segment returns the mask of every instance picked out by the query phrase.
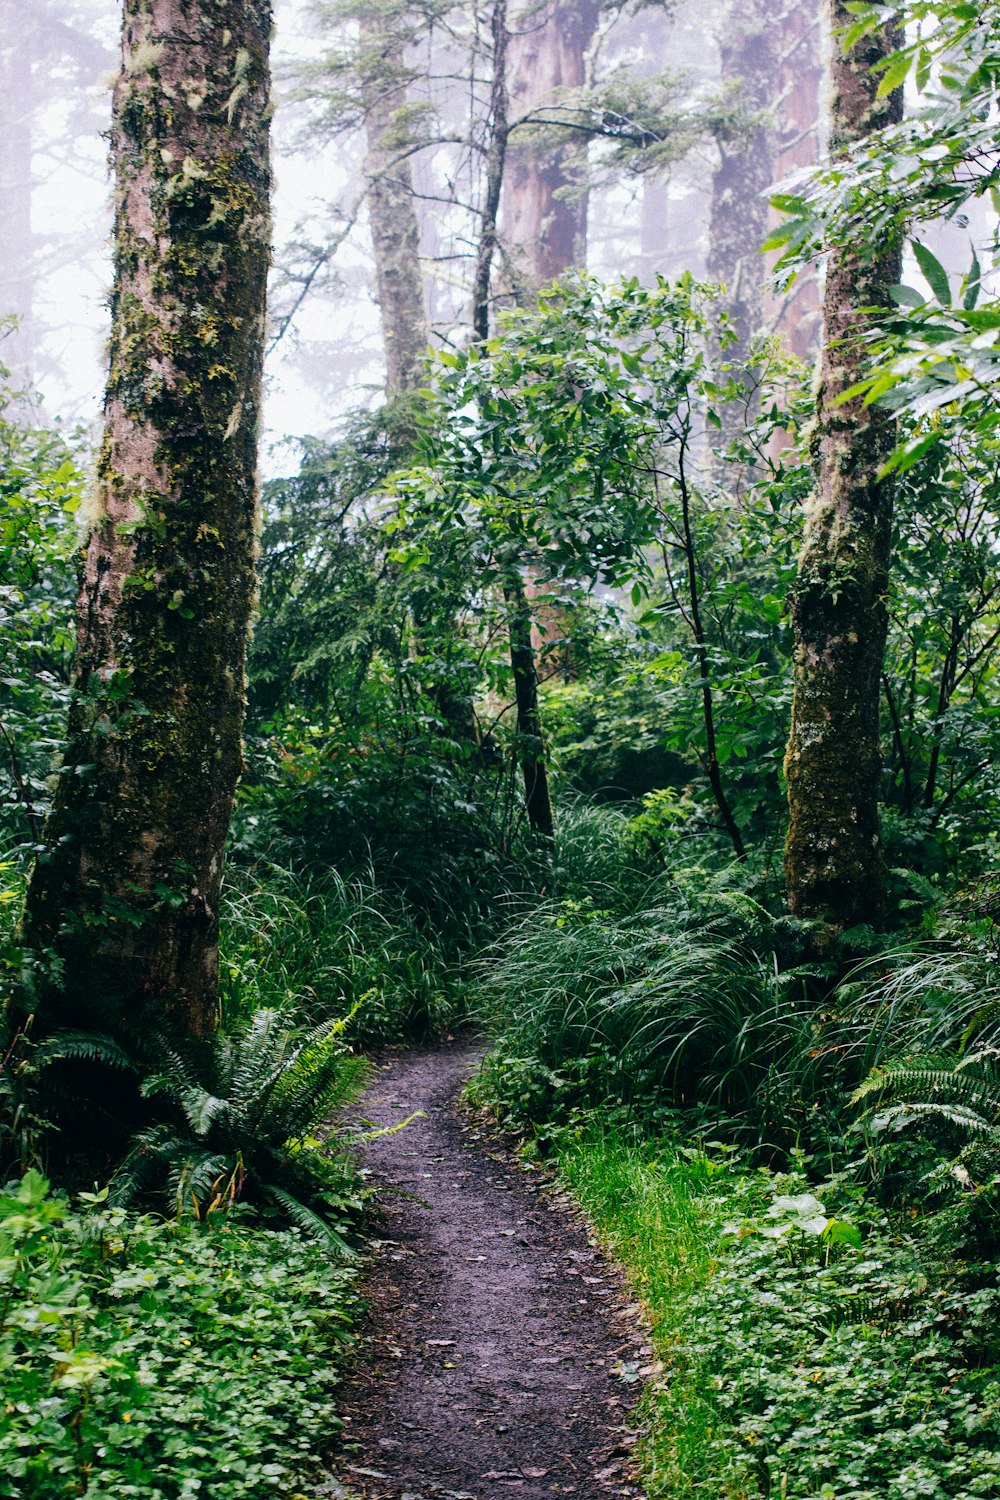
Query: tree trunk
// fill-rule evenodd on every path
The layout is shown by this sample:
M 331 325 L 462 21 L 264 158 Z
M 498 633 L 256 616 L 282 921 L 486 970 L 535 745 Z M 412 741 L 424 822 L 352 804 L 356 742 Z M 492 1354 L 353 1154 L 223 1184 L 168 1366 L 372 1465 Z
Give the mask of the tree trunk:
M 0 165 L 0 317 L 15 316 L 19 321 L 18 331 L 3 346 L 3 363 L 11 368 L 15 384 L 35 379 L 33 311 L 35 255 L 31 210 L 32 190 L 32 126 L 35 104 L 33 27 L 11 0 L 0 6 L 5 31 L 0 47 L 0 127 L 3 133 L 4 148 Z
M 766 267 L 759 249 L 767 234 L 768 208 L 766 193 L 773 180 L 775 159 L 775 133 L 772 123 L 762 119 L 748 139 L 745 135 L 719 139 L 720 162 L 713 179 L 707 272 L 710 279 L 726 284 L 725 307 L 737 337 L 726 356 L 742 363 L 748 359 L 752 339 L 761 333 L 764 323 L 764 287 Z M 738 89 L 741 105 L 755 114 L 772 108 L 778 89 L 777 39 L 771 0 L 730 0 L 720 41 L 721 81 Z
M 785 865 L 791 912 L 821 919 L 835 929 L 881 921 L 884 903 L 884 874 L 878 815 L 878 786 L 881 764 L 878 736 L 880 679 L 887 624 L 886 604 L 892 507 L 892 484 L 876 477 L 894 442 L 894 423 L 889 415 L 856 399 L 838 405 L 839 398 L 865 371 L 865 351 L 859 337 L 871 321 L 867 310 L 889 305 L 888 290 L 900 277 L 900 245 L 887 243 L 868 261 L 847 250 L 830 254 L 824 300 L 825 329 L 814 439 L 816 490 L 810 503 L 792 603 L 794 692 L 791 730 L 785 763 L 791 817 Z M 896 36 L 886 29 L 862 40 L 846 57 L 834 39 L 831 149 L 835 151 L 902 117 L 901 91 L 876 100 L 878 80 L 869 69 L 894 49 Z M 832 0 L 833 29 L 847 27 L 851 18 L 844 0 Z
M 558 147 L 511 143 L 504 192 L 505 237 L 511 260 L 513 288 L 518 300 L 572 268 L 582 268 L 586 262 L 587 234 L 586 147 L 565 131 L 566 138 Z M 510 106 L 512 121 L 530 112 L 555 105 L 560 89 L 580 89 L 585 81 L 586 55 L 598 23 L 599 5 L 595 0 L 529 0 L 521 8 L 510 45 Z
M 403 39 L 370 14 L 361 23 L 366 78 L 363 85 L 366 109 L 368 205 L 386 362 L 386 386 L 390 393 L 416 389 L 420 381 L 420 362 L 430 342 L 424 299 L 420 257 L 420 237 L 410 159 L 405 153 L 409 138 L 403 122 L 406 99 Z
M 781 101 L 778 107 L 773 166 L 775 182 L 780 182 L 797 170 L 818 161 L 822 150 L 822 113 L 820 105 L 822 80 L 822 5 L 819 0 L 787 0 L 777 39 L 778 59 L 777 83 Z M 778 302 L 765 286 L 764 317 L 770 331 L 780 333 L 794 354 L 811 365 L 815 359 L 822 327 L 818 268 L 804 267 L 787 293 Z
M 489 336 L 491 289 L 493 261 L 498 241 L 497 226 L 509 138 L 509 101 L 507 75 L 507 61 L 509 38 L 507 19 L 507 0 L 494 0 L 491 21 L 492 47 L 492 81 L 485 169 L 485 189 L 473 279 L 471 318 L 473 334 L 477 341 L 485 342 Z
M 532 640 L 532 615 L 520 574 L 512 569 L 506 578 L 504 589 L 509 615 L 510 658 L 514 683 L 517 712 L 517 731 L 524 784 L 526 809 L 529 825 L 537 833 L 550 839 L 554 834 L 554 820 L 548 784 L 544 744 L 538 700 L 536 660 Z
M 112 141 L 116 181 L 115 272 L 104 436 L 81 567 L 75 688 L 66 761 L 26 904 L 26 939 L 34 953 L 37 1026 L 93 1025 L 96 1014 L 138 1023 L 151 1013 L 191 1034 L 209 1033 L 216 1023 L 220 883 L 225 839 L 240 771 L 246 643 L 253 596 L 258 499 L 256 461 L 269 239 L 269 4 L 229 0 L 124 0 L 122 69 L 115 88 Z

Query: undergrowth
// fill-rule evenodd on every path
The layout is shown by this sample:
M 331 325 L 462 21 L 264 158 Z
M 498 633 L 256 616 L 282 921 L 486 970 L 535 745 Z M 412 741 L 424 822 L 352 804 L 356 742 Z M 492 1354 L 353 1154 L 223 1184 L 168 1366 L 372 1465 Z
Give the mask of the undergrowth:
M 574 1138 L 566 1132 L 557 1151 L 559 1171 L 647 1304 L 662 1372 L 644 1398 L 643 1478 L 650 1500 L 842 1500 L 903 1500 L 1000 1495 L 1000 1343 L 997 1335 L 1000 1283 L 993 1261 L 956 1259 L 920 1234 L 905 1230 L 843 1182 L 813 1185 L 799 1172 L 782 1175 L 741 1166 L 726 1153 L 680 1150 L 670 1141 L 628 1145 L 607 1132 Z
M 0 1276 L 4 1292 L 0 1322 L 0 1364 L 5 1401 L 0 1406 L 0 1496 L 5 1500 L 69 1500 L 82 1495 L 107 1500 L 189 1500 L 206 1493 L 216 1500 L 268 1500 L 295 1493 L 317 1473 L 317 1459 L 339 1427 L 331 1409 L 337 1367 L 351 1339 L 356 1271 L 291 1231 L 261 1232 L 231 1216 L 210 1224 L 167 1222 L 109 1207 L 103 1194 L 85 1195 L 74 1204 L 49 1192 L 42 1176 L 31 1173 L 0 1197 Z
M 302 1023 L 315 1025 L 336 1017 L 350 1016 L 349 1036 L 358 1042 L 371 1043 L 432 1035 L 461 1021 L 466 999 L 461 968 L 440 934 L 398 893 L 385 892 L 368 866 L 348 879 L 332 868 L 320 874 L 296 872 L 272 862 L 231 870 L 224 893 L 221 973 L 223 1014 L 233 1021 L 265 1006 L 293 1016 Z

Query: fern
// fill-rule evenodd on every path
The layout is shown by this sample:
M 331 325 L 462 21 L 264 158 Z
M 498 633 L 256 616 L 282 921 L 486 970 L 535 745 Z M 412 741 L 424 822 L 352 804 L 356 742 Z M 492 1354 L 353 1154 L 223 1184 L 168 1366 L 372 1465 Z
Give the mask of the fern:
M 143 1086 L 144 1095 L 157 1098 L 169 1117 L 138 1133 L 112 1184 L 115 1201 L 126 1202 L 152 1190 L 169 1193 L 181 1215 L 191 1212 L 200 1217 L 227 1210 L 237 1201 L 276 1206 L 305 1232 L 324 1239 L 343 1253 L 346 1243 L 329 1222 L 330 1213 L 342 1212 L 346 1194 L 331 1193 L 328 1160 L 308 1138 L 360 1093 L 367 1065 L 347 1052 L 342 1041 L 345 1019 L 329 1021 L 302 1034 L 273 1009 L 254 1012 L 241 1030 L 183 1050 L 165 1045 L 161 1050 L 162 1066 Z

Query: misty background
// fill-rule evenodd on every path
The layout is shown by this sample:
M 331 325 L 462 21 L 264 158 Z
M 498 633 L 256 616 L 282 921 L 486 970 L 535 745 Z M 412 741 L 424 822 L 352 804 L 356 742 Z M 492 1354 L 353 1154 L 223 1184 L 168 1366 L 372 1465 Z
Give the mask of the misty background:
M 587 35 L 575 37 L 590 113 L 610 134 L 583 137 L 558 191 L 586 226 L 575 260 L 600 276 L 674 277 L 684 270 L 727 282 L 732 294 L 765 274 L 757 248 L 768 221 L 760 193 L 822 150 L 821 4 L 814 0 L 764 6 L 740 0 L 678 0 L 677 4 L 563 5 L 527 0 L 511 12 L 522 30 L 510 80 L 512 106 L 569 112 L 570 91 L 548 90 L 539 59 L 544 21 L 575 30 L 591 5 Z M 64 425 L 96 424 L 102 397 L 110 263 L 111 195 L 106 161 L 111 82 L 117 70 L 120 6 L 111 0 L 2 0 L 0 111 L 5 149 L 0 169 L 5 209 L 0 228 L 0 313 L 17 318 L 0 351 L 17 389 Z M 275 248 L 266 390 L 265 470 L 275 473 L 291 462 L 285 439 L 330 434 L 345 411 L 381 399 L 386 377 L 366 200 L 364 123 L 352 104 L 348 67 L 365 8 L 310 0 L 277 0 L 275 7 Z M 434 341 L 459 343 L 467 337 L 473 256 L 482 216 L 484 132 L 489 124 L 488 10 L 427 3 L 409 8 L 426 21 L 409 32 L 406 59 L 425 304 Z M 754 319 L 784 332 L 795 353 L 810 359 L 819 333 L 816 287 L 800 283 L 790 299 L 763 287 Z M 519 229 L 507 200 L 514 166 L 501 199 L 499 292 L 534 246 L 516 243 Z M 930 239 L 951 269 L 966 267 L 971 230 L 939 228 Z M 542 129 L 520 151 L 554 152 Z

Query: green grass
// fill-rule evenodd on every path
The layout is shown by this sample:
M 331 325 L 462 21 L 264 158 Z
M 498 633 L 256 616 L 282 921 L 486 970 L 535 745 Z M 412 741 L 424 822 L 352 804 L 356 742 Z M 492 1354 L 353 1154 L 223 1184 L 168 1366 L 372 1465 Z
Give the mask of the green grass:
M 720 1219 L 720 1203 L 707 1189 L 717 1167 L 701 1154 L 682 1154 L 668 1143 L 629 1146 L 605 1133 L 562 1144 L 557 1157 L 559 1172 L 614 1258 L 624 1266 L 649 1315 L 657 1357 L 664 1368 L 653 1391 L 645 1398 L 640 1418 L 647 1435 L 642 1451 L 643 1471 L 651 1497 L 698 1493 L 692 1486 L 711 1473 L 710 1451 L 719 1416 L 710 1392 L 706 1390 L 700 1362 L 690 1349 L 691 1297 L 710 1282 L 713 1268 L 713 1241 Z
M 1000 1496 L 1000 1277 L 995 1259 L 962 1258 L 951 1244 L 936 1248 L 921 1225 L 893 1222 L 856 1189 L 839 1182 L 811 1188 L 802 1174 L 776 1175 L 661 1143 L 628 1145 L 604 1133 L 571 1139 L 567 1132 L 557 1153 L 559 1171 L 614 1257 L 622 1263 L 649 1312 L 657 1356 L 664 1369 L 643 1400 L 642 1474 L 649 1500 L 961 1500 Z

